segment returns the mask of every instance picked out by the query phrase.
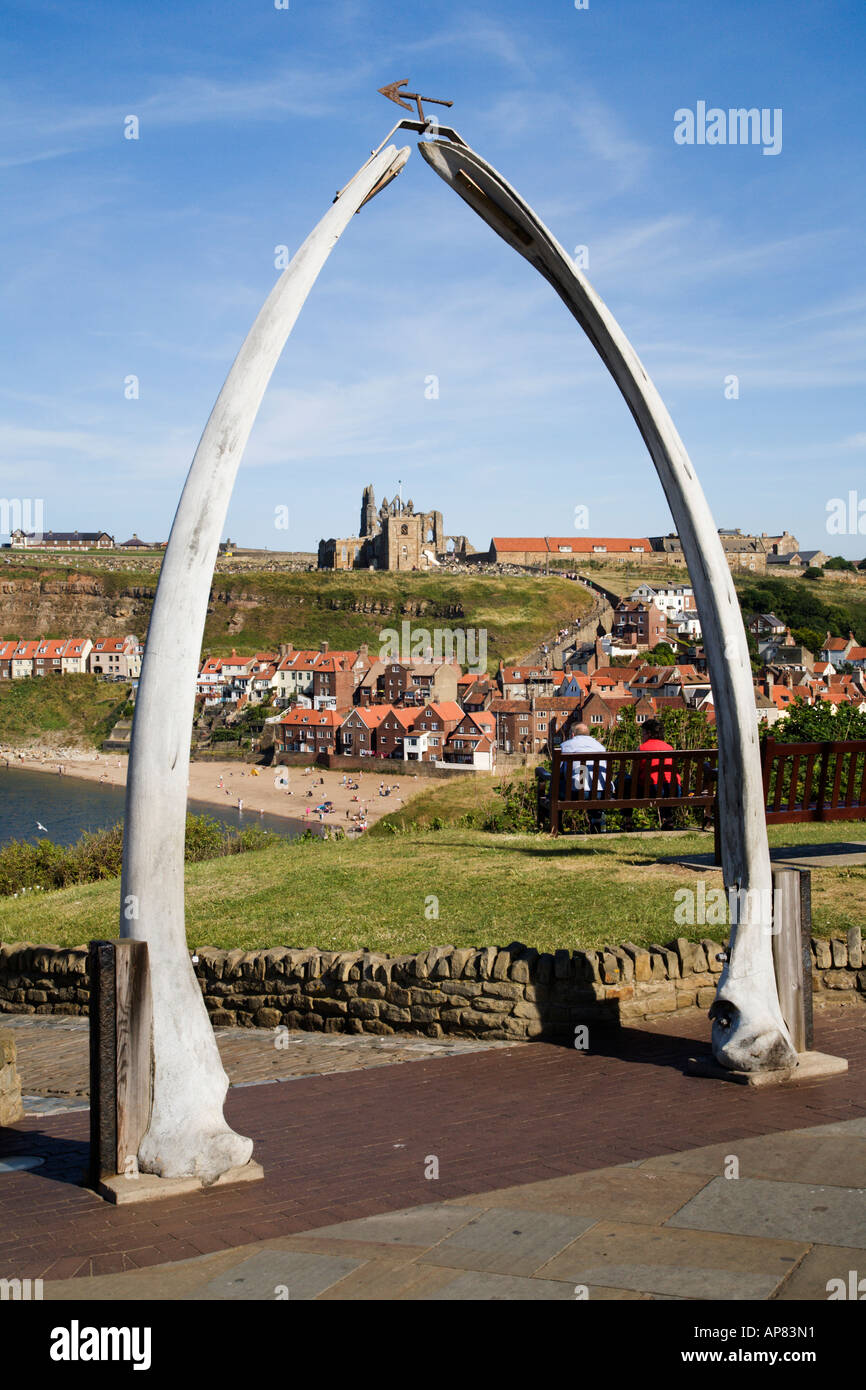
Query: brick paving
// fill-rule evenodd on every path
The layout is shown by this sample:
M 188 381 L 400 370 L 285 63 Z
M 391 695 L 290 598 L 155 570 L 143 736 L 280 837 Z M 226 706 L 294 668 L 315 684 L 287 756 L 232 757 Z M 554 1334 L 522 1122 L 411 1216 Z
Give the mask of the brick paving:
M 860 1119 L 866 1115 L 866 1039 L 862 1011 L 841 1009 L 823 1014 L 816 1022 L 816 1048 L 848 1058 L 852 1068 L 844 1076 L 799 1086 L 760 1091 L 688 1076 L 683 1072 L 687 1056 L 708 1048 L 708 1023 L 703 1012 L 663 1020 L 651 1027 L 594 1032 L 592 1053 L 541 1043 L 465 1053 L 442 1059 L 300 1078 L 292 1085 L 233 1087 L 225 1109 L 232 1126 L 255 1139 L 255 1155 L 265 1167 L 265 1181 L 140 1206 L 112 1208 L 78 1185 L 87 1157 L 87 1114 L 33 1116 L 0 1137 L 0 1157 L 27 1153 L 44 1157 L 41 1168 L 0 1176 L 0 1277 L 60 1279 L 151 1267 L 415 1206 L 441 1203 L 480 1192 L 527 1184 L 765 1134 Z M 438 1158 L 439 1179 L 424 1178 L 430 1155 Z
M 507 1043 L 455 1038 L 429 1039 L 414 1033 L 390 1036 L 331 1034 L 289 1030 L 227 1028 L 214 1030 L 223 1063 L 232 1085 L 244 1085 L 410 1062 L 505 1047 Z M 87 1018 L 22 1015 L 0 1015 L 3 1027 L 13 1032 L 17 1046 L 19 1074 L 25 1096 L 87 1097 L 89 1093 L 89 1027 Z

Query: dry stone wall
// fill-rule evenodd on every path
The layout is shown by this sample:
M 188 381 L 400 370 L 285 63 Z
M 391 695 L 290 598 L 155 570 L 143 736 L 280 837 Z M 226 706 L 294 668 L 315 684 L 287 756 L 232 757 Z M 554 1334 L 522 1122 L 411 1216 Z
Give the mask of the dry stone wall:
M 252 951 L 199 948 L 194 968 L 214 1026 L 275 1027 L 331 1032 L 370 1033 L 419 1032 L 432 1037 L 450 1034 L 500 1040 L 568 1036 L 581 1023 L 624 1024 L 693 1006 L 710 1007 L 721 969 L 722 945 L 709 939 L 694 943 L 681 938 L 667 945 L 642 948 L 631 943 L 585 951 L 544 953 L 520 943 L 480 949 L 439 946 L 415 955 L 388 956 L 367 952 L 329 952 L 281 947 Z M 85 947 L 68 949 L 22 943 L 0 946 L 0 1013 L 87 1014 L 89 997 Z M 813 990 L 816 997 L 866 997 L 866 970 L 860 933 L 854 928 L 847 937 L 811 940 Z

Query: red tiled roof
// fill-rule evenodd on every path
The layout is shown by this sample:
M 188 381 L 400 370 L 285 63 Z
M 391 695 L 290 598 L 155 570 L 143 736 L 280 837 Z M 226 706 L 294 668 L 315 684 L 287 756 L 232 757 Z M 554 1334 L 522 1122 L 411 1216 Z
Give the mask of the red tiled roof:
M 460 706 L 455 701 L 443 701 L 445 702 L 431 703 L 426 707 L 434 711 L 438 716 L 444 720 L 462 720 L 464 716 L 464 712 Z
M 343 715 L 333 710 L 315 710 L 303 708 L 295 708 L 281 717 L 280 724 L 297 727 L 301 726 L 334 728 L 343 722 Z
M 497 551 L 508 552 L 537 552 L 547 554 L 557 554 L 568 553 L 583 554 L 592 553 L 596 547 L 603 547 L 608 551 L 631 551 L 633 547 L 640 547 L 648 553 L 652 550 L 648 538 L 617 538 L 605 537 L 587 538 L 570 536 L 566 537 L 526 537 L 520 538 L 494 537 L 492 542 Z M 559 548 L 567 547 L 566 551 Z

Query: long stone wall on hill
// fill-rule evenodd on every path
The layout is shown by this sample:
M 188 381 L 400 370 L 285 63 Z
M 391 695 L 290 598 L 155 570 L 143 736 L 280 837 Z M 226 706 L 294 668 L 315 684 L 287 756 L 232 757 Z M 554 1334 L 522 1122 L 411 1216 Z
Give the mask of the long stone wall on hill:
M 367 952 L 327 952 L 280 947 L 254 951 L 199 948 L 194 966 L 213 1025 L 382 1034 L 410 1031 L 437 1038 L 443 1034 L 513 1040 L 570 1036 L 580 1023 L 624 1024 L 693 1006 L 708 1007 L 715 996 L 723 946 L 708 939 L 696 944 L 681 938 L 669 945 L 643 949 L 632 944 L 587 951 L 544 953 L 516 942 L 504 948 L 435 947 L 415 955 L 388 956 Z M 0 1013 L 87 1014 L 89 997 L 85 947 L 66 949 L 22 943 L 0 946 Z M 817 996 L 846 991 L 851 998 L 866 995 L 862 937 L 854 928 L 846 938 L 812 939 L 813 987 Z

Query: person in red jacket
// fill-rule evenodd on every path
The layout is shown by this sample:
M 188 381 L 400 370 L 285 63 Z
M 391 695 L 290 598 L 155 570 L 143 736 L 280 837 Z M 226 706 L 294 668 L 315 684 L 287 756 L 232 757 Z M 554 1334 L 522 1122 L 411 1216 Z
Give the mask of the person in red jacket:
M 660 757 L 651 760 L 648 779 L 652 787 L 653 794 L 678 797 L 682 795 L 681 777 L 674 772 L 674 760 Z M 674 752 L 673 746 L 663 739 L 663 729 L 660 721 L 653 719 L 646 721 L 643 726 L 643 740 L 639 747 L 639 752 Z M 661 827 L 667 829 L 673 828 L 673 811 L 666 809 L 661 812 Z

